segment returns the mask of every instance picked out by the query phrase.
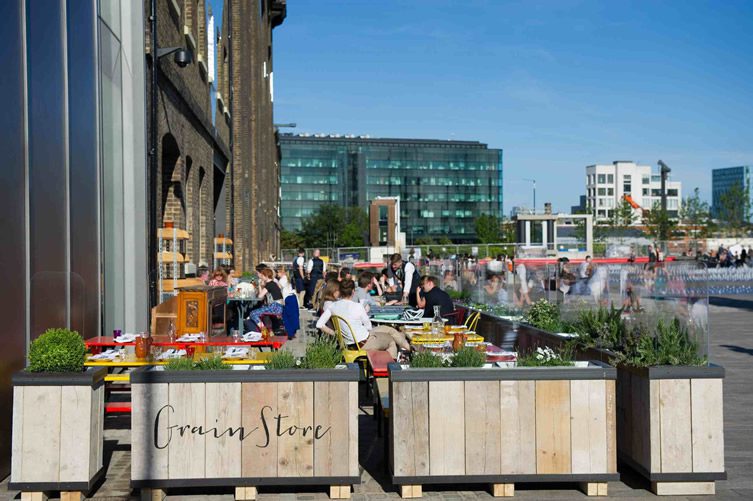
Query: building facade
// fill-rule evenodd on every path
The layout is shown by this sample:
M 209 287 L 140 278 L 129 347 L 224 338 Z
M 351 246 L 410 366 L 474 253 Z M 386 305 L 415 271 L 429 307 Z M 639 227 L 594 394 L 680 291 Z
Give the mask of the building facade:
M 152 68 L 157 67 L 157 97 L 152 106 L 156 105 L 156 162 L 150 180 L 151 210 L 150 247 L 156 257 L 159 229 L 169 226 L 186 231 L 189 236 L 184 248 L 185 262 L 213 267 L 214 239 L 222 235 L 233 240 L 233 265 L 242 272 L 279 250 L 279 157 L 272 117 L 272 29 L 282 23 L 286 13 L 285 1 L 279 0 L 224 0 L 221 30 L 207 34 L 206 0 L 151 0 L 143 3 L 148 19 L 154 1 L 156 10 L 156 39 L 151 22 L 147 24 L 146 36 L 150 79 Z M 192 54 L 192 64 L 181 65 L 170 56 L 156 58 L 156 67 L 150 51 L 154 48 L 183 47 Z M 213 93 L 208 63 L 210 40 L 214 41 L 214 60 L 217 73 Z M 157 289 L 160 268 L 155 257 L 150 262 L 150 280 L 153 291 Z
M 77 331 L 87 339 L 118 328 L 128 332 L 146 331 L 148 314 L 147 289 L 147 213 L 146 206 L 147 166 L 143 5 L 129 0 L 51 0 L 46 2 L 9 0 L 3 3 L 0 32 L 5 70 L 1 80 L 0 149 L 4 155 L 1 204 L 4 240 L 0 245 L 0 257 L 5 265 L 6 286 L 0 288 L 0 310 L 3 320 L 3 348 L 0 352 L 0 478 L 9 472 L 12 398 L 11 373 L 25 367 L 29 344 L 48 328 L 66 327 Z
M 753 199 L 750 187 L 751 179 L 751 166 L 739 166 L 735 167 L 712 169 L 712 216 L 719 217 L 721 210 L 721 204 L 723 195 L 732 187 L 736 185 L 740 186 L 747 195 L 753 205 Z
M 281 154 L 281 212 L 282 226 L 289 231 L 300 230 L 303 219 L 311 215 L 322 205 L 358 206 L 368 211 L 370 201 L 377 197 L 400 197 L 400 225 L 409 243 L 421 237 L 445 236 L 458 241 L 471 241 L 475 239 L 474 218 L 484 213 L 501 217 L 503 198 L 503 151 L 475 141 L 456 141 L 374 138 L 367 137 L 281 134 L 280 138 Z
M 661 178 L 660 174 L 652 172 L 652 167 L 648 165 L 639 165 L 631 161 L 616 161 L 611 164 L 599 164 L 586 166 L 586 202 L 594 217 L 595 223 L 607 223 L 612 216 L 615 209 L 625 198 L 633 206 L 635 217 L 634 225 L 641 225 L 641 218 L 643 210 L 651 210 L 655 204 L 661 202 Z M 667 196 L 667 213 L 672 218 L 678 218 L 682 197 L 682 191 L 681 182 L 668 180 L 666 184 Z

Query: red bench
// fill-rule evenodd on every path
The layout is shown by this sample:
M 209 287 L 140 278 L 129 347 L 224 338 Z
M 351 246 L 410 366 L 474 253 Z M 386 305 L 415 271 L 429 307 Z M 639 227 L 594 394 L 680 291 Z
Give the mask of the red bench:
M 132 409 L 131 402 L 109 402 L 105 404 L 105 414 L 124 413 L 131 413 Z
M 395 361 L 390 354 L 386 351 L 370 350 L 372 351 L 367 351 L 367 358 L 371 373 L 375 378 L 388 377 L 388 364 Z

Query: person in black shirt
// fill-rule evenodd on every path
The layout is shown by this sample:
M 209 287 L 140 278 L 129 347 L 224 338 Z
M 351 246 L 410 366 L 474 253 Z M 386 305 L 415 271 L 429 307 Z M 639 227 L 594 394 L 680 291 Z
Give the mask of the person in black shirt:
M 423 291 L 424 309 L 424 318 L 432 318 L 434 314 L 434 306 L 439 306 L 441 315 L 446 315 L 454 312 L 454 305 L 453 301 L 448 294 L 439 287 L 439 278 L 432 276 L 426 276 L 421 282 L 421 287 Z
M 267 299 L 267 303 L 259 308 L 253 310 L 249 315 L 249 319 L 244 321 L 244 327 L 246 332 L 252 331 L 257 326 L 259 333 L 264 326 L 261 317 L 264 315 L 282 315 L 284 299 L 281 289 L 275 280 L 273 270 L 266 268 L 258 272 L 260 278 L 258 299 Z

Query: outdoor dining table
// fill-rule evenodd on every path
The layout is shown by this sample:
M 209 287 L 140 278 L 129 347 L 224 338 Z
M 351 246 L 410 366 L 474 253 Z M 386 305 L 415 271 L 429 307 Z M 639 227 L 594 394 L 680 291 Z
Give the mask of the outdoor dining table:
M 236 295 L 234 296 L 228 296 L 227 301 L 228 305 L 234 304 L 237 312 L 238 324 L 238 330 L 240 333 L 244 333 L 244 320 L 247 316 L 250 310 L 258 303 L 263 300 L 255 296 L 240 296 Z
M 371 322 L 375 324 L 398 325 L 422 325 L 427 322 L 431 322 L 433 320 L 430 318 L 424 317 L 417 319 L 412 320 L 398 319 L 394 319 L 371 317 Z
M 180 341 L 178 336 L 175 341 L 170 341 L 168 336 L 164 335 L 152 336 L 152 346 L 184 346 L 188 345 L 203 346 L 237 346 L 267 348 L 274 350 L 280 349 L 288 340 L 287 336 L 270 336 L 267 340 L 251 341 L 236 340 L 231 336 L 216 336 L 207 338 L 205 341 Z M 137 343 L 134 341 L 126 342 L 118 342 L 111 336 L 100 336 L 91 338 L 85 340 L 86 347 L 90 348 L 120 346 L 133 346 Z

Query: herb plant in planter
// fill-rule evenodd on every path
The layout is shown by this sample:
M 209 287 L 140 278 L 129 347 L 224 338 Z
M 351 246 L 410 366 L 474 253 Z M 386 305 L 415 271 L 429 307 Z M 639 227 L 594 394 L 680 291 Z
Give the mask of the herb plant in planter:
M 25 371 L 13 375 L 14 388 L 11 479 L 8 488 L 28 492 L 38 492 L 53 490 L 78 494 L 89 491 L 103 472 L 103 442 L 104 384 L 105 368 L 84 370 L 85 344 L 78 332 L 57 328 L 48 330 L 32 342 L 29 351 L 29 365 Z
M 131 487 L 142 489 L 142 494 L 179 486 L 219 486 L 236 487 L 236 499 L 254 498 L 258 485 L 330 485 L 332 498 L 350 497 L 350 486 L 360 481 L 358 465 L 358 391 L 359 371 L 357 366 L 336 367 L 342 360 L 341 353 L 330 340 L 322 339 L 309 345 L 304 356 L 299 360 L 289 351 L 277 351 L 262 370 L 217 370 L 227 368 L 221 362 L 210 359 L 192 364 L 191 370 L 159 370 L 144 368 L 134 371 L 131 376 L 133 402 Z

